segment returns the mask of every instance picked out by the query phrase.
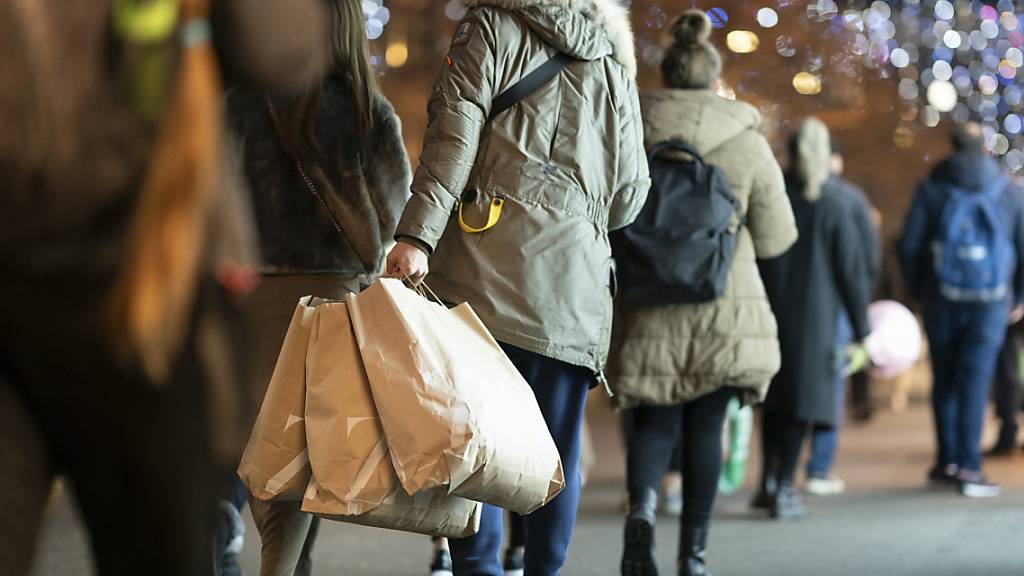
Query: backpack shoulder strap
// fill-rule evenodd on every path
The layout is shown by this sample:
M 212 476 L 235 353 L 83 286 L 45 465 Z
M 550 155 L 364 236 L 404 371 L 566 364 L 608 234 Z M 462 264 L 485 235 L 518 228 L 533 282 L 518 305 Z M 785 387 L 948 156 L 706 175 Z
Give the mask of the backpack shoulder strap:
M 550 80 L 561 73 L 575 59 L 563 52 L 557 52 L 554 56 L 497 96 L 492 103 L 492 108 L 487 120 L 489 122 L 534 92 Z

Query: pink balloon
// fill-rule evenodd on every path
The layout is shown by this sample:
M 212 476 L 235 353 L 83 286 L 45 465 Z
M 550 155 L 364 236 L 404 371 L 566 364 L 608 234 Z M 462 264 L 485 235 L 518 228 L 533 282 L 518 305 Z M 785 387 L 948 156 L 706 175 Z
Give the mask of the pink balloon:
M 922 349 L 921 329 L 916 318 L 910 310 L 900 303 L 892 300 L 884 300 L 870 304 L 868 312 L 872 333 L 864 343 L 873 365 L 873 375 L 880 378 L 894 378 L 910 368 L 920 357 Z

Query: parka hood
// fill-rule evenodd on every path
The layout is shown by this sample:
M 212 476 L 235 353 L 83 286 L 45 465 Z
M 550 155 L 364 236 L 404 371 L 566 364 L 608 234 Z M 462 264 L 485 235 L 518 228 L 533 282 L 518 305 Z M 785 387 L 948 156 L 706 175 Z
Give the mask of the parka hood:
M 790 177 L 798 188 L 790 194 L 798 193 L 805 200 L 813 202 L 821 197 L 824 184 L 828 181 L 831 175 L 831 141 L 828 129 L 821 121 L 815 118 L 808 118 L 800 127 L 790 148 L 791 158 Z
M 527 22 L 531 29 L 552 46 L 580 60 L 594 60 L 611 55 L 626 69 L 631 76 L 636 76 L 637 64 L 628 10 L 612 0 L 464 0 L 464 4 L 470 8 L 490 6 L 516 12 Z
M 956 187 L 974 191 L 978 191 L 984 189 L 986 185 L 996 180 L 1004 178 L 1004 174 L 995 159 L 987 154 L 980 152 L 960 152 L 951 156 L 938 165 L 932 172 L 931 177 L 934 180 L 951 184 Z
M 704 155 L 748 131 L 759 131 L 763 122 L 760 112 L 751 105 L 744 102 L 723 98 L 708 90 L 665 89 L 641 95 L 641 106 L 643 110 L 647 145 L 671 139 L 681 138 L 695 147 Z

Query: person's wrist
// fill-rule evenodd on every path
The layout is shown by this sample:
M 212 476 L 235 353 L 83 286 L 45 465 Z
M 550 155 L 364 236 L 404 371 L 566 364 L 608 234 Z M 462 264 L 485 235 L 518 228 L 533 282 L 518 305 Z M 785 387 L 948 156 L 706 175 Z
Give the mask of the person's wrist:
M 396 237 L 396 242 L 416 248 L 428 256 L 431 254 L 430 248 L 426 243 L 419 239 L 411 236 L 403 236 Z

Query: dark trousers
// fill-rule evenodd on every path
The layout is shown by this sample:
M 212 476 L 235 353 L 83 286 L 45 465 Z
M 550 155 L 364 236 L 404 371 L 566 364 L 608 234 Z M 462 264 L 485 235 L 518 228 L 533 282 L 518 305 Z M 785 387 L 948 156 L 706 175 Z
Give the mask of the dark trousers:
M 929 303 L 925 311 L 925 326 L 929 341 L 934 380 L 932 398 L 938 447 L 937 466 L 954 464 L 967 471 L 978 471 L 981 467 L 980 443 L 989 392 L 998 354 L 1003 341 L 1009 312 L 1007 303 L 985 304 L 963 304 L 937 300 Z
M 803 444 L 812 427 L 809 422 L 791 418 L 766 411 L 762 413 L 762 464 L 763 468 L 762 483 L 766 480 L 772 480 L 777 486 L 793 484 L 798 466 Z
M 0 295 L 0 511 L 0 573 L 27 575 L 53 476 L 62 473 L 71 484 L 87 530 L 98 573 L 105 575 L 207 575 L 213 572 L 214 525 L 218 499 L 226 490 L 227 465 L 221 466 L 211 450 L 213 440 L 208 413 L 209 374 L 205 362 L 208 352 L 227 362 L 227 351 L 209 347 L 209 333 L 193 329 L 182 354 L 174 362 L 170 379 L 157 387 L 137 367 L 110 354 L 96 311 L 103 300 L 76 296 L 71 290 L 63 300 L 44 298 L 34 307 L 30 301 Z M 202 314 L 204 328 L 215 326 L 214 316 Z M 220 303 L 211 307 L 223 311 Z
M 507 345 L 501 345 L 532 388 L 561 458 L 565 477 L 564 490 L 547 505 L 524 517 L 526 529 L 525 574 L 529 576 L 557 575 L 565 562 L 575 522 L 580 492 L 579 464 L 581 444 L 581 431 L 587 395 L 594 376 L 592 371 Z M 503 536 L 503 514 L 500 508 L 484 504 L 479 532 L 471 537 L 449 542 L 456 576 L 503 576 L 503 568 L 499 557 Z
M 1006 446 L 1015 446 L 1019 428 L 1017 421 L 1018 416 L 1024 408 L 1024 388 L 1021 381 L 1019 369 L 1020 344 L 1017 326 L 1008 329 L 1004 343 L 999 353 L 993 387 L 993 397 L 996 415 L 1000 422 L 1000 430 L 998 444 Z
M 630 490 L 656 490 L 669 467 L 673 455 L 682 440 L 681 455 L 684 493 L 682 523 L 686 527 L 705 528 L 709 525 L 722 465 L 722 431 L 729 401 L 735 396 L 735 388 L 724 387 L 679 406 L 642 406 L 633 410 L 634 426 L 628 452 L 627 484 Z

